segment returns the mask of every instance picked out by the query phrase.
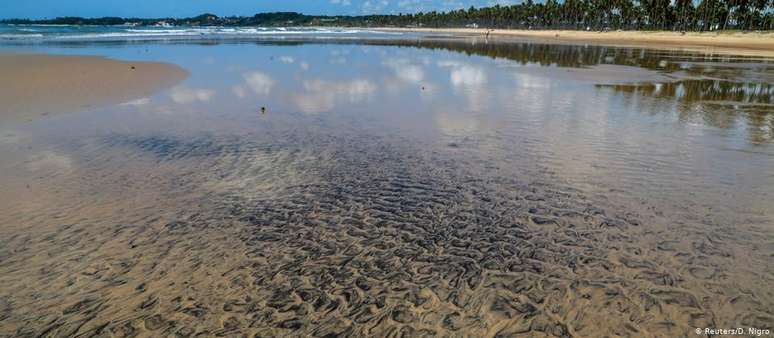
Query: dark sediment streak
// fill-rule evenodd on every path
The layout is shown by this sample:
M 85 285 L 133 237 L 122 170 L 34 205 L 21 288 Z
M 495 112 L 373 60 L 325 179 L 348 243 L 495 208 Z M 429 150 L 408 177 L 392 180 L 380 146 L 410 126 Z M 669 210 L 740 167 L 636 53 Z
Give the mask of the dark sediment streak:
M 120 225 L 101 221 L 59 226 L 47 235 L 2 237 L 0 259 L 4 285 L 13 285 L 0 299 L 0 316 L 4 323 L 0 334 L 10 336 L 197 336 L 342 336 L 516 336 L 523 334 L 561 337 L 612 334 L 624 336 L 681 336 L 696 328 L 740 324 L 763 327 L 772 322 L 772 293 L 751 280 L 771 278 L 771 266 L 746 278 L 731 279 L 740 244 L 723 240 L 727 230 L 708 224 L 661 224 L 658 217 L 631 209 L 596 205 L 577 191 L 555 184 L 520 180 L 476 161 L 374 137 L 342 138 L 316 135 L 285 137 L 283 143 L 251 143 L 212 139 L 188 142 L 162 138 L 145 139 L 112 137 L 114 147 L 134 147 L 161 164 L 193 158 L 212 170 L 211 175 L 226 181 L 252 169 L 251 176 L 273 179 L 271 189 L 231 187 L 215 190 L 165 218 L 142 215 Z M 267 158 L 272 165 L 240 163 L 243 158 Z M 755 236 L 740 230 L 736 236 Z

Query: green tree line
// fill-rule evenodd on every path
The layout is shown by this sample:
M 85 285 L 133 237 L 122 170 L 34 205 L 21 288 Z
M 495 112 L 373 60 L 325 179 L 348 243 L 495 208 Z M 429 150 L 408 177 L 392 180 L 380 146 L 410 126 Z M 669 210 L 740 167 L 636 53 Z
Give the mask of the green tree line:
M 529 0 L 517 5 L 476 8 L 446 12 L 433 12 L 402 15 L 376 16 L 369 18 L 378 25 L 452 27 L 476 25 L 489 28 L 552 28 L 602 30 L 606 29 L 706 31 L 735 29 L 740 30 L 770 30 L 774 28 L 774 0 L 704 0 L 697 2 L 690 0 L 566 0 L 562 2 L 549 0 L 539 4 Z
M 437 11 L 390 15 L 342 16 L 313 16 L 290 12 L 262 13 L 253 16 L 221 17 L 211 14 L 205 14 L 190 18 L 171 18 L 151 19 L 107 17 L 103 18 L 88 18 L 70 17 L 42 20 L 13 19 L 0 21 L 9 24 L 136 25 L 154 25 L 163 23 L 172 25 L 203 26 L 219 25 L 224 26 L 357 26 L 366 27 L 385 26 L 408 27 L 469 27 L 494 28 L 603 30 L 610 29 L 643 30 L 702 31 L 729 30 L 774 30 L 774 0 L 566 0 L 562 1 L 550 0 L 539 3 L 528 0 L 517 5 L 462 9 L 445 12 Z

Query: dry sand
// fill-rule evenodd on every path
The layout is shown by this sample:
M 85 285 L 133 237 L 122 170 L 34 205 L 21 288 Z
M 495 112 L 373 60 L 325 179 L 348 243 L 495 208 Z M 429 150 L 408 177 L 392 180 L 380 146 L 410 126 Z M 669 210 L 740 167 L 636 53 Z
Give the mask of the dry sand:
M 727 33 L 696 33 L 631 31 L 612 31 L 608 32 L 561 30 L 520 30 L 498 29 L 442 28 L 379 28 L 384 31 L 418 32 L 429 33 L 447 33 L 467 35 L 486 35 L 488 31 L 492 37 L 499 36 L 538 39 L 549 41 L 570 42 L 580 42 L 604 45 L 613 45 L 630 46 L 697 51 L 710 54 L 727 54 L 751 56 L 774 57 L 774 33 L 745 33 L 741 32 Z
M 3 79 L 3 84 L 0 88 L 0 123 L 10 123 L 31 120 L 53 114 L 87 109 L 98 106 L 124 102 L 144 97 L 159 89 L 167 87 L 179 82 L 187 76 L 187 72 L 181 68 L 170 64 L 145 62 L 129 62 L 91 56 L 68 56 L 20 54 L 0 54 L 0 73 Z

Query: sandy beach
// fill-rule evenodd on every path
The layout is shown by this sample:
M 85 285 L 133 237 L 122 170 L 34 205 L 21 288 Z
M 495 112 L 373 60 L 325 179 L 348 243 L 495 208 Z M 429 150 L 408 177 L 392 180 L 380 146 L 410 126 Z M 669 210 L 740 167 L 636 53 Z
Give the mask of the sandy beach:
M 727 56 L 600 46 L 615 42 L 500 35 L 483 44 L 482 31 L 460 30 L 450 36 L 360 33 L 329 39 L 318 32 L 279 31 L 271 38 L 216 39 L 200 35 L 172 41 L 180 33 L 171 27 L 165 41 L 34 42 L 34 54 L 0 54 L 0 160 L 0 214 L 0 337 L 691 337 L 697 328 L 769 328 L 774 321 L 774 207 L 774 64 L 766 60 L 730 60 Z M 164 63 L 121 61 L 131 54 Z M 65 47 L 73 54 L 105 56 L 57 56 Z
M 620 31 L 599 32 L 595 31 L 555 30 L 524 30 L 496 29 L 492 30 L 483 28 L 476 29 L 468 28 L 379 28 L 380 31 L 433 33 L 444 33 L 466 35 L 486 35 L 488 31 L 490 36 L 526 38 L 565 43 L 589 43 L 601 45 L 609 45 L 666 49 L 677 49 L 685 51 L 696 51 L 709 54 L 722 54 L 767 57 L 774 57 L 774 33 L 742 32 L 703 33 L 691 32 L 684 33 L 678 32 Z
M 86 109 L 138 99 L 146 96 L 161 88 L 168 87 L 182 80 L 187 76 L 187 72 L 179 67 L 163 63 L 122 61 L 92 56 L 69 56 L 7 53 L 0 55 L 0 73 L 4 77 L 3 85 L 0 89 L 0 123 L 28 121 L 54 114 Z

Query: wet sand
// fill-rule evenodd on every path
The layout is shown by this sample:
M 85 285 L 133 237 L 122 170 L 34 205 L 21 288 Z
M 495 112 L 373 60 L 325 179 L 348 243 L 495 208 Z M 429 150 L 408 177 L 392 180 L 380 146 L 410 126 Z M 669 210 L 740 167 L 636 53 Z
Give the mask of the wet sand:
M 708 33 L 688 32 L 684 34 L 677 32 L 619 31 L 600 32 L 569 30 L 537 30 L 450 28 L 381 28 L 377 30 L 388 31 L 434 33 L 448 33 L 464 35 L 491 36 L 524 38 L 535 39 L 546 42 L 577 43 L 589 43 L 603 45 L 607 45 L 672 49 L 687 51 L 696 51 L 711 54 L 721 54 L 770 57 L 774 56 L 774 33 L 760 33 L 756 32 L 744 33 L 736 32 Z
M 727 158 L 728 151 L 704 152 L 683 134 L 641 116 L 673 111 L 728 123 L 727 135 L 739 132 L 730 126 L 754 125 L 697 104 L 716 97 L 750 104 L 772 101 L 770 86 L 748 85 L 770 78 L 773 67 L 709 62 L 706 68 L 681 58 L 659 67 L 660 56 L 624 63 L 639 51 L 549 46 L 513 46 L 503 55 L 500 46 L 457 42 L 416 48 L 345 46 L 314 43 L 280 49 L 288 62 L 275 62 L 278 46 L 205 46 L 173 56 L 193 73 L 184 84 L 139 104 L 106 107 L 49 121 L 19 125 L 0 130 L 0 190 L 15 198 L 0 200 L 0 337 L 422 337 L 692 337 L 696 327 L 770 327 L 774 320 L 772 218 L 768 216 L 771 179 L 759 179 L 770 166 L 773 120 L 758 121 L 764 131 L 742 157 Z M 678 154 L 678 168 L 663 149 L 676 145 L 736 175 L 741 161 L 758 180 L 760 206 L 737 214 L 702 206 L 701 198 L 737 192 L 721 185 L 720 192 L 683 183 L 693 176 L 703 179 L 704 161 L 693 162 Z M 622 192 L 608 182 L 626 179 L 657 187 L 668 185 L 695 196 L 662 200 L 637 190 Z M 218 65 L 203 62 L 221 51 L 230 57 L 238 49 L 246 59 Z M 568 180 L 573 178 L 598 186 L 588 192 Z M 347 56 L 352 63 L 340 64 L 319 58 Z M 690 124 L 695 137 L 706 122 Z M 734 78 L 740 83 L 727 83 L 717 78 Z M 476 58 L 464 55 L 475 47 Z M 614 64 L 599 64 L 609 56 Z
M 3 78 L 3 84 L 0 88 L 0 123 L 29 121 L 54 114 L 88 109 L 143 98 L 162 88 L 169 87 L 181 81 L 187 76 L 187 72 L 179 67 L 165 63 L 120 61 L 94 56 L 71 56 L 0 53 L 0 72 Z
M 60 197 L 22 223 L 46 222 L 57 226 L 2 232 L 0 319 L 5 320 L 0 335 L 19 337 L 244 336 L 252 337 L 303 336 L 364 336 L 589 337 L 609 335 L 670 337 L 687 336 L 695 327 L 736 326 L 766 327 L 773 320 L 768 307 L 772 301 L 767 230 L 742 227 L 731 230 L 707 220 L 683 222 L 653 213 L 650 206 L 592 202 L 581 192 L 546 180 L 520 181 L 467 156 L 440 157 L 431 151 L 376 137 L 328 136 L 311 130 L 284 141 L 269 141 L 279 134 L 253 135 L 254 144 L 238 147 L 251 163 L 220 152 L 234 146 L 229 140 L 113 139 L 113 144 L 145 151 L 145 156 L 131 156 L 132 164 L 109 173 L 85 172 L 69 176 L 69 184 L 88 195 L 92 191 L 102 198 L 90 198 L 47 189 L 40 180 L 32 187 Z M 191 193 L 171 204 L 169 194 L 181 180 L 210 190 L 205 194 Z M 132 182 L 130 192 L 110 191 L 104 187 L 114 178 Z M 218 183 L 194 173 L 213 169 Z M 227 169 L 237 166 L 255 176 L 246 178 Z M 180 157 L 193 152 L 211 155 L 193 160 Z M 742 255 L 750 264 L 733 264 Z M 748 245 L 762 248 L 750 253 Z

